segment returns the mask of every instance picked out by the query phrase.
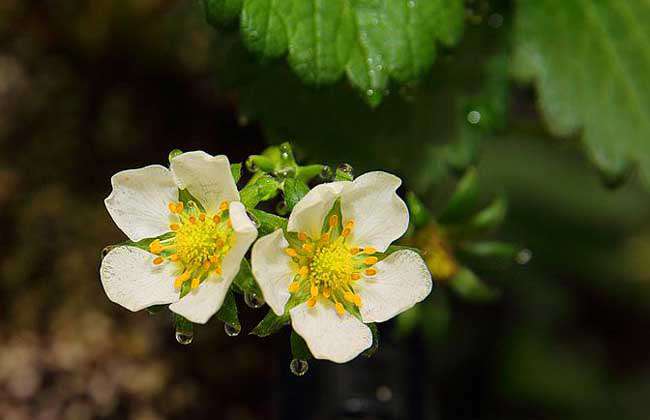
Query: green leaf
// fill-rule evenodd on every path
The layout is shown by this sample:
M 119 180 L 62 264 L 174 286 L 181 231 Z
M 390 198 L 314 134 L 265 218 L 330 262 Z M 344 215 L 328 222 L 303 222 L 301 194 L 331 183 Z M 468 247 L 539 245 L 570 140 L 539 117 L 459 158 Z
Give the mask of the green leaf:
M 147 308 L 146 309 L 147 312 L 151 315 L 155 315 L 159 313 L 169 305 L 162 304 L 164 305 L 154 305 Z
M 277 193 L 279 186 L 279 184 L 277 180 L 271 176 L 258 172 L 240 192 L 241 201 L 247 209 L 254 209 L 261 201 L 265 201 L 273 198 Z
M 296 175 L 297 178 L 306 184 L 315 177 L 321 174 L 323 171 L 324 166 L 319 164 L 313 164 L 315 165 L 310 165 L 298 167 Z
M 312 358 L 312 355 L 306 343 L 302 337 L 293 331 L 292 331 L 290 339 L 291 349 L 293 358 L 306 361 Z
M 223 303 L 216 315 L 218 319 L 229 325 L 233 327 L 237 330 L 241 330 L 241 326 L 238 317 L 238 311 L 234 295 L 232 291 L 228 291 L 226 295 Z
M 258 209 L 254 209 L 249 211 L 253 217 L 254 217 L 259 225 L 258 230 L 258 235 L 263 236 L 273 232 L 279 229 L 286 229 L 288 221 L 284 218 Z
M 516 257 L 521 250 L 521 248 L 510 243 L 495 241 L 483 241 L 479 242 L 471 242 L 460 244 L 461 251 L 469 254 L 475 257 L 482 258 L 494 258 L 510 262 L 514 261 Z
M 497 228 L 504 221 L 507 211 L 507 202 L 504 196 L 496 199 L 488 206 L 475 215 L 468 223 L 468 228 L 472 231 L 477 232 L 487 232 Z
M 236 164 L 231 164 L 231 172 L 235 183 L 239 182 L 241 175 L 242 164 L 240 163 L 234 163 Z
M 464 299 L 475 302 L 487 302 L 492 301 L 500 296 L 500 293 L 488 286 L 483 282 L 471 271 L 469 269 L 463 268 L 451 279 L 449 284 L 451 289 Z
M 241 262 L 239 271 L 235 277 L 233 281 L 234 285 L 243 293 L 261 295 L 261 292 L 256 282 L 252 273 L 251 266 L 248 260 L 245 257 Z
M 298 179 L 294 178 L 287 178 L 284 182 L 284 186 L 283 188 L 284 192 L 285 202 L 289 211 L 293 210 L 294 206 L 309 192 L 309 187 L 302 181 Z
M 265 337 L 271 335 L 275 333 L 290 322 L 290 318 L 288 313 L 282 316 L 278 316 L 270 309 L 266 316 L 260 322 L 250 333 L 259 337 Z
M 645 0 L 605 1 L 573 0 L 551 0 L 529 1 L 519 0 L 516 14 L 514 72 L 520 79 L 535 82 L 538 90 L 539 103 L 551 131 L 558 136 L 569 136 L 581 133 L 589 156 L 611 180 L 624 176 L 632 160 L 638 162 L 640 171 L 646 181 L 650 182 L 650 68 L 650 33 L 647 29 L 650 18 L 650 3 Z
M 478 196 L 478 179 L 476 171 L 474 168 L 468 170 L 459 182 L 447 205 L 438 218 L 438 221 L 442 224 L 446 224 L 459 223 L 471 214 L 476 205 Z
M 206 19 L 211 25 L 226 24 L 230 23 L 238 17 L 241 12 L 243 0 L 203 0 L 204 9 L 206 14 Z
M 406 201 L 411 215 L 411 219 L 416 228 L 420 228 L 425 226 L 430 223 L 431 219 L 431 214 L 414 192 L 408 192 L 406 197 Z
M 450 46 L 458 41 L 463 28 L 464 8 L 461 0 L 244 0 L 240 26 L 245 45 L 251 50 L 266 59 L 287 55 L 290 66 L 305 83 L 319 85 L 334 83 L 345 74 L 370 105 L 379 105 L 391 79 L 403 83 L 418 79 L 430 69 L 436 57 L 436 40 Z M 229 1 L 205 0 L 209 22 L 218 24 L 231 17 L 237 5 L 227 8 Z
M 370 328 L 372 335 L 372 343 L 371 347 L 364 351 L 363 354 L 366 357 L 372 357 L 377 351 L 379 347 L 379 331 L 376 323 L 371 323 L 366 325 Z

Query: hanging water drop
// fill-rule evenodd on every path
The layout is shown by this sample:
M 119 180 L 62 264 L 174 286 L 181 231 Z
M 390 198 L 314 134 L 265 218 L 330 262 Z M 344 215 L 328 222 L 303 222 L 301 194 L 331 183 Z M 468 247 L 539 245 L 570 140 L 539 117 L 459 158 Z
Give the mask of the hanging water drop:
M 255 309 L 259 308 L 264 305 L 265 301 L 264 301 L 263 297 L 255 293 L 245 293 L 244 296 L 244 300 L 247 306 L 251 307 L 251 308 Z
M 532 257 L 532 252 L 528 249 L 523 249 L 516 255 L 515 259 L 518 264 L 523 265 L 527 264 L 531 259 Z
M 346 163 L 342 163 L 337 167 L 337 171 L 339 171 L 349 175 L 352 175 L 353 173 L 353 168 L 350 164 Z
M 290 363 L 290 369 L 293 374 L 297 376 L 304 376 L 305 374 L 308 370 L 309 366 L 308 362 L 306 360 L 298 359 L 293 359 Z
M 237 326 L 226 323 L 224 323 L 224 331 L 228 336 L 233 337 L 238 336 L 241 331 L 241 326 Z
M 181 330 L 177 329 L 175 333 L 175 337 L 178 343 L 184 345 L 188 345 L 192 343 L 194 335 L 193 336 L 193 331 L 189 330 Z

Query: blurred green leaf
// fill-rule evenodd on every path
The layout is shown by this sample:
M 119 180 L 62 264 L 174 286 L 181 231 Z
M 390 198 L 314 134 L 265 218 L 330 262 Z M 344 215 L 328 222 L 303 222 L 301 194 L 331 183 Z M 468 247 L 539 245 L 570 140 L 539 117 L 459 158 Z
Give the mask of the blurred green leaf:
M 231 170 L 233 178 L 235 182 L 236 183 L 240 181 L 241 175 L 242 164 L 240 163 L 234 163 L 236 164 L 231 164 Z
M 257 173 L 240 192 L 241 201 L 247 209 L 254 209 L 261 201 L 265 201 L 275 197 L 279 188 L 279 184 L 277 180 L 271 176 L 263 173 Z
M 464 9 L 462 0 L 335 0 L 314 2 L 299 0 L 245 0 L 241 13 L 241 32 L 246 46 L 263 58 L 275 58 L 288 54 L 289 65 L 306 84 L 319 85 L 335 83 L 344 73 L 371 106 L 381 102 L 391 78 L 401 83 L 416 80 L 432 67 L 436 53 L 436 40 L 452 46 L 460 38 L 464 20 Z M 208 0 L 204 3 L 209 22 L 218 24 L 231 18 L 239 6 L 238 1 Z
M 287 313 L 282 316 L 277 316 L 271 309 L 267 314 L 250 333 L 259 337 L 265 337 L 275 333 L 290 322 L 290 317 L 288 313 Z
M 473 242 L 462 243 L 460 246 L 461 250 L 476 257 L 483 258 L 496 258 L 505 261 L 513 262 L 518 254 L 521 250 L 521 248 L 510 243 L 495 241 L 483 241 L 477 242 L 471 241 Z
M 147 312 L 151 315 L 155 315 L 159 313 L 164 309 L 168 307 L 169 306 L 164 304 L 162 305 L 156 305 L 146 308 Z
M 449 284 L 451 289 L 464 299 L 475 302 L 489 302 L 499 297 L 500 293 L 487 285 L 478 278 L 473 272 L 466 268 L 462 268 L 450 281 Z
M 493 201 L 490 205 L 485 208 L 472 217 L 468 223 L 467 228 L 473 233 L 479 233 L 488 232 L 499 227 L 505 218 L 507 211 L 507 200 L 503 197 L 499 197 Z
M 312 358 L 312 355 L 306 343 L 302 337 L 298 335 L 295 331 L 291 332 L 290 342 L 292 354 L 293 358 L 306 361 Z
M 406 201 L 410 212 L 411 220 L 417 229 L 425 226 L 429 224 L 431 220 L 431 215 L 428 210 L 420 200 L 414 192 L 408 192 L 406 197 Z
M 259 225 L 258 230 L 258 235 L 261 236 L 266 235 L 275 231 L 278 229 L 286 229 L 288 221 L 284 218 L 258 209 L 254 209 L 249 211 L 255 219 Z
M 294 206 L 309 192 L 309 188 L 302 180 L 295 178 L 287 178 L 284 182 L 283 188 L 285 201 L 288 211 L 293 210 Z
M 371 323 L 366 325 L 370 328 L 372 335 L 372 343 L 371 347 L 366 350 L 362 353 L 365 357 L 371 357 L 378 351 L 380 342 L 379 331 L 376 323 Z
M 514 72 L 522 80 L 535 81 L 538 89 L 540 106 L 552 132 L 563 137 L 581 133 L 589 156 L 612 182 L 626 175 L 631 160 L 637 161 L 643 177 L 650 184 L 650 82 L 650 35 L 646 29 L 650 16 L 650 3 L 644 0 L 610 1 L 558 0 L 519 1 L 516 15 Z
M 307 183 L 315 177 L 319 175 L 323 172 L 324 166 L 319 164 L 314 164 L 312 165 L 302 166 L 297 169 L 296 177 L 303 182 Z
M 466 219 L 474 210 L 477 203 L 478 195 L 478 181 L 476 169 L 470 168 L 460 180 L 454 192 L 450 198 L 445 208 L 437 218 L 439 223 L 444 224 L 448 224 L 459 223 Z
M 228 291 L 226 295 L 223 303 L 216 315 L 218 319 L 231 326 L 238 331 L 242 329 L 238 318 L 238 312 L 236 302 L 234 295 L 232 291 Z
M 207 22 L 213 25 L 227 24 L 238 18 L 241 11 L 244 0 L 203 0 L 203 3 Z

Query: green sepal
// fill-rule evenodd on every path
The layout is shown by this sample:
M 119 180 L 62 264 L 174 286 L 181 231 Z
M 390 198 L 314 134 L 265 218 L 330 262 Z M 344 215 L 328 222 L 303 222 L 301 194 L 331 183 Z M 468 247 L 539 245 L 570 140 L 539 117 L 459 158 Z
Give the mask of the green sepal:
M 488 286 L 476 276 L 473 272 L 466 268 L 462 268 L 449 282 L 450 288 L 461 297 L 467 300 L 475 302 L 489 302 L 495 300 L 500 296 L 500 292 Z
M 251 335 L 255 335 L 259 337 L 266 337 L 275 333 L 285 326 L 289 324 L 290 320 L 288 312 L 281 316 L 277 316 L 271 309 L 267 314 L 250 333 Z
M 304 339 L 294 331 L 291 332 L 290 342 L 293 359 L 295 359 L 307 361 L 313 357 Z
M 176 314 L 174 314 L 174 318 L 175 328 L 176 332 L 181 332 L 187 334 L 192 334 L 193 330 L 193 323 L 180 315 Z
M 492 231 L 500 226 L 505 218 L 507 213 L 507 201 L 504 196 L 496 199 L 489 205 L 472 217 L 467 226 L 472 232 L 481 233 Z
M 279 229 L 286 230 L 288 222 L 285 218 L 257 209 L 248 210 L 256 220 L 259 225 L 258 228 L 258 232 L 259 236 L 263 236 L 273 232 Z
M 242 330 L 240 322 L 238 318 L 238 311 L 234 294 L 230 289 L 225 297 L 222 305 L 216 315 L 218 319 L 234 328 L 238 331 Z
M 285 201 L 288 211 L 292 211 L 295 206 L 309 191 L 309 187 L 302 180 L 295 178 L 287 178 L 284 182 L 283 188 Z
M 276 179 L 269 175 L 264 173 L 257 173 L 240 192 L 241 201 L 247 209 L 253 209 L 262 201 L 270 200 L 276 196 L 280 185 Z
M 354 177 L 351 173 L 342 170 L 338 168 L 337 167 L 335 174 L 334 180 L 337 181 L 353 181 Z
M 469 217 L 476 207 L 478 196 L 478 177 L 475 169 L 471 168 L 464 175 L 459 182 L 447 205 L 438 218 L 439 223 L 444 224 L 452 224 L 459 223 Z
M 199 210 L 203 211 L 204 213 L 205 209 L 202 203 L 198 200 L 186 189 L 179 189 L 179 193 L 178 198 L 187 208 L 189 206 L 189 202 L 194 202 Z
M 117 244 L 110 247 L 112 249 L 116 247 L 123 246 L 130 246 L 139 248 L 148 252 L 150 252 L 149 247 L 151 243 L 157 239 L 162 240 L 168 239 L 173 236 L 173 232 L 168 232 L 158 237 L 152 238 L 146 238 L 136 242 L 129 240 Z
M 297 168 L 296 177 L 297 178 L 306 184 L 310 182 L 315 177 L 320 175 L 323 171 L 324 165 L 316 164 L 312 164 L 314 165 L 300 166 Z
M 267 156 L 259 155 L 251 155 L 246 161 L 246 165 L 248 169 L 252 172 L 256 172 L 260 170 L 264 172 L 272 172 L 274 169 L 274 163 L 272 159 Z
M 164 309 L 168 307 L 168 305 L 164 304 L 160 305 L 154 305 L 147 308 L 146 309 L 147 312 L 151 315 L 155 315 L 159 313 Z
M 237 291 L 243 293 L 254 294 L 259 296 L 263 295 L 257 284 L 252 273 L 251 266 L 248 260 L 245 257 L 241 262 L 239 271 L 235 277 L 233 283 Z
M 216 26 L 224 24 L 231 24 L 235 22 L 241 12 L 243 4 L 243 0 L 203 0 L 203 4 L 206 16 L 206 21 L 211 25 Z
M 235 164 L 231 164 L 231 172 L 236 185 L 237 182 L 238 183 L 241 178 L 242 167 L 242 163 L 233 163 Z
M 168 160 L 171 165 L 172 160 L 183 153 L 180 149 L 174 149 L 169 153 L 168 158 Z
M 377 351 L 379 347 L 379 341 L 380 337 L 379 334 L 379 330 L 376 323 L 371 323 L 366 325 L 370 328 L 372 335 L 372 345 L 366 350 L 362 354 L 366 357 L 372 357 Z
M 408 192 L 406 196 L 406 200 L 410 213 L 412 221 L 416 228 L 420 228 L 425 226 L 429 224 L 432 218 L 430 213 L 414 192 Z

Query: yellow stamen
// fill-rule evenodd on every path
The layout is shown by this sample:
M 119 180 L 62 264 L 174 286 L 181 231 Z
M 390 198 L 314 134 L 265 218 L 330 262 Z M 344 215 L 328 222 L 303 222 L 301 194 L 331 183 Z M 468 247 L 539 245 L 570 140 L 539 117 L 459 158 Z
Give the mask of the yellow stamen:
M 213 221 L 215 224 L 219 224 L 221 221 L 221 217 L 218 215 L 214 215 L 213 217 Z
M 325 287 L 322 292 L 322 293 L 324 297 L 329 299 L 331 295 L 331 289 L 327 287 Z
M 312 252 L 314 248 L 312 244 L 308 243 L 304 243 L 302 246 L 302 248 L 306 251 L 310 253 Z
M 364 260 L 364 264 L 369 265 L 373 265 L 377 263 L 378 262 L 378 258 L 373 256 L 369 257 L 368 257 Z
M 331 215 L 329 219 L 329 226 L 331 227 L 335 227 L 338 223 L 338 215 Z
M 196 222 L 196 218 L 194 216 L 190 216 L 189 219 L 190 223 L 195 224 Z
M 214 269 L 215 274 L 220 275 L 222 274 L 222 267 L 220 266 L 215 267 L 215 271 Z
M 298 291 L 300 286 L 299 282 L 295 281 L 294 281 L 289 285 L 288 289 L 290 293 L 294 293 Z
M 298 255 L 296 250 L 292 248 L 286 248 L 285 251 L 286 254 L 291 257 L 296 257 Z
M 175 262 L 179 260 L 179 256 L 176 254 L 174 254 L 170 256 L 170 260 L 173 262 Z
M 205 222 L 206 218 L 206 215 L 203 213 L 201 213 L 199 217 L 199 218 L 201 222 Z
M 329 233 L 323 233 L 320 238 L 321 242 L 328 242 L 330 238 L 330 237 Z
M 312 285 L 310 291 L 312 297 L 314 297 L 318 296 L 319 292 L 318 286 Z
M 371 255 L 376 253 L 376 249 L 374 247 L 368 246 L 364 248 L 364 253 L 368 255 Z
M 298 236 L 299 240 L 304 242 L 305 241 L 308 239 L 308 235 L 304 232 L 300 232 Z
M 190 275 L 190 273 L 186 271 L 187 272 L 185 272 L 175 279 L 174 287 L 176 288 L 180 288 L 185 281 L 189 279 Z
M 183 211 L 184 207 L 184 203 L 182 202 L 178 202 L 176 205 L 176 210 L 179 214 Z
M 309 270 L 308 266 L 303 266 L 299 269 L 298 273 L 300 276 L 304 278 L 308 276 L 309 272 Z
M 210 262 L 213 264 L 217 264 L 218 262 L 218 257 L 215 255 L 211 256 L 210 257 Z
M 351 228 L 352 230 L 355 224 L 354 220 L 349 220 L 346 224 L 345 226 L 346 228 L 351 230 Z
M 309 308 L 313 308 L 315 306 L 316 302 L 316 298 L 314 296 L 307 301 L 307 305 Z
M 208 270 L 209 269 L 211 264 L 209 260 L 205 260 L 203 264 L 203 268 L 206 270 Z
M 171 213 L 177 213 L 177 204 L 173 202 L 171 202 L 168 204 L 168 208 Z
M 360 280 L 361 276 L 360 274 L 355 272 L 351 274 L 351 279 L 354 281 Z
M 159 265 L 163 263 L 164 259 L 162 257 L 158 257 L 154 259 L 153 262 L 155 265 Z
M 170 229 L 173 231 L 178 231 L 180 229 L 180 225 L 176 223 L 174 223 L 170 225 Z
M 358 307 L 360 307 L 362 305 L 362 301 L 360 296 L 358 295 L 354 295 L 353 300 L 354 304 Z
M 356 247 L 350 249 L 351 254 L 354 255 L 358 254 L 360 252 L 360 248 Z
M 375 276 L 377 274 L 377 270 L 374 268 L 369 268 L 365 270 L 365 274 L 368 276 Z
M 351 303 L 354 302 L 354 294 L 350 292 L 346 292 L 344 295 L 344 299 L 349 302 Z
M 162 253 L 163 248 L 161 244 L 160 240 L 156 239 L 149 245 L 149 250 L 154 254 L 159 254 L 161 251 Z
M 219 209 L 220 211 L 224 211 L 228 210 L 229 206 L 229 203 L 226 201 L 224 201 L 220 204 Z
M 200 279 L 198 278 L 193 278 L 191 284 L 191 289 L 195 289 L 199 287 L 200 281 Z
M 338 315 L 341 316 L 345 314 L 345 310 L 342 304 L 338 302 L 335 305 L 335 309 Z
M 345 228 L 342 233 L 343 238 L 344 237 L 348 237 L 351 233 L 351 229 L 347 228 Z

